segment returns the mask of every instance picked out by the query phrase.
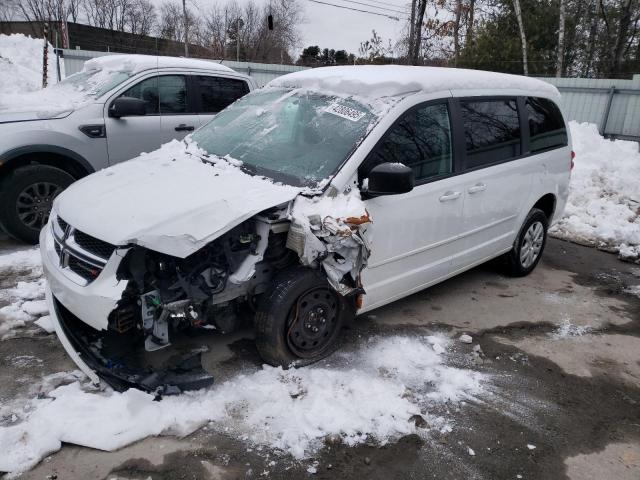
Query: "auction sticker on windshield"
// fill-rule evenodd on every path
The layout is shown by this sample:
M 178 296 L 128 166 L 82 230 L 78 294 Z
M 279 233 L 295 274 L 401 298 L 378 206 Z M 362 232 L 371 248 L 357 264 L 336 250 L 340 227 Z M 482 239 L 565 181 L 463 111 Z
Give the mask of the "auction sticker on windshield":
M 336 103 L 333 103 L 327 107 L 325 111 L 327 112 L 341 117 L 353 121 L 357 121 L 364 117 L 366 113 L 350 107 Z

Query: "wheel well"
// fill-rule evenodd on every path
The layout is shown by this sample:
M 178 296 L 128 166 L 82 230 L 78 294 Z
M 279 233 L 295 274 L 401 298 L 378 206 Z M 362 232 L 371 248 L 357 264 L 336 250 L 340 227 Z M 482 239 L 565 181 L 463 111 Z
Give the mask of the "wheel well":
M 0 166 L 0 176 L 5 176 L 18 168 L 29 165 L 39 164 L 52 166 L 60 169 L 68 173 L 77 180 L 91 173 L 81 162 L 69 156 L 63 154 L 44 151 L 46 152 L 29 152 L 12 158 Z
M 550 221 L 555 210 L 556 200 L 556 196 L 550 193 L 540 198 L 535 204 L 532 208 L 537 208 L 543 211 Z

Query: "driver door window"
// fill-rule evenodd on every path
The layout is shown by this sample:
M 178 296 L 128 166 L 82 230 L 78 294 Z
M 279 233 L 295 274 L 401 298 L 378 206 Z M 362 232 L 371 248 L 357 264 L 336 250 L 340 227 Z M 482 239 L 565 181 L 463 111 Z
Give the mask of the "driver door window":
M 145 101 L 146 115 L 153 115 L 184 114 L 188 112 L 187 99 L 187 92 L 186 77 L 182 75 L 164 75 L 146 79 L 135 85 L 123 93 L 122 96 L 137 98 Z
M 366 172 L 378 164 L 386 162 L 401 163 L 413 169 L 417 184 L 452 173 L 452 147 L 451 128 L 447 104 L 443 103 L 411 109 L 392 126 L 383 139 L 376 147 L 365 163 Z

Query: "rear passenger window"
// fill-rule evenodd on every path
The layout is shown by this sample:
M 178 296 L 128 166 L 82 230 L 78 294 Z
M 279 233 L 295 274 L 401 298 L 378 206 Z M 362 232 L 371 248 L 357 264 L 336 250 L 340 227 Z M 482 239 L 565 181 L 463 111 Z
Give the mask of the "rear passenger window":
M 382 141 L 374 150 L 365 163 L 365 175 L 375 166 L 383 162 L 401 163 L 413 169 L 416 181 L 427 179 L 452 172 L 452 162 L 451 129 L 447 104 L 438 104 L 410 110 L 390 129 Z
M 236 79 L 210 76 L 197 76 L 196 79 L 201 99 L 201 113 L 216 113 L 222 110 L 235 101 L 249 92 L 248 84 L 245 81 Z
M 526 100 L 526 107 L 530 140 L 530 149 L 532 153 L 539 152 L 544 150 L 566 146 L 568 142 L 566 127 L 559 108 L 553 101 L 543 98 L 528 97 Z
M 461 103 L 465 134 L 466 148 L 466 169 L 475 168 L 509 160 L 521 155 L 521 135 L 516 98 L 512 99 L 467 101 Z

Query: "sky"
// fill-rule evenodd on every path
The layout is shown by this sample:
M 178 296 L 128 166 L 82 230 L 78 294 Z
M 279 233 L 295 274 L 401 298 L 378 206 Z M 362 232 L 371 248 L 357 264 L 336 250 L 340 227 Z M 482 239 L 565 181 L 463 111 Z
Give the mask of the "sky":
M 361 42 L 371 38 L 373 28 L 384 39 L 385 45 L 390 38 L 393 45 L 400 38 L 405 22 L 404 18 L 398 21 L 375 15 L 347 10 L 331 6 L 314 3 L 309 0 L 299 0 L 305 12 L 306 22 L 300 28 L 303 40 L 302 48 L 311 45 L 318 45 L 323 48 L 344 49 L 351 53 L 357 54 Z M 405 10 L 403 0 L 383 0 L 374 2 L 370 0 L 357 0 L 358 2 L 373 5 L 387 4 L 387 8 L 397 10 Z M 355 3 L 347 3 L 342 0 L 322 0 L 327 2 L 346 6 L 396 15 L 392 12 L 380 10 Z M 392 4 L 401 6 L 400 7 L 390 6 Z

